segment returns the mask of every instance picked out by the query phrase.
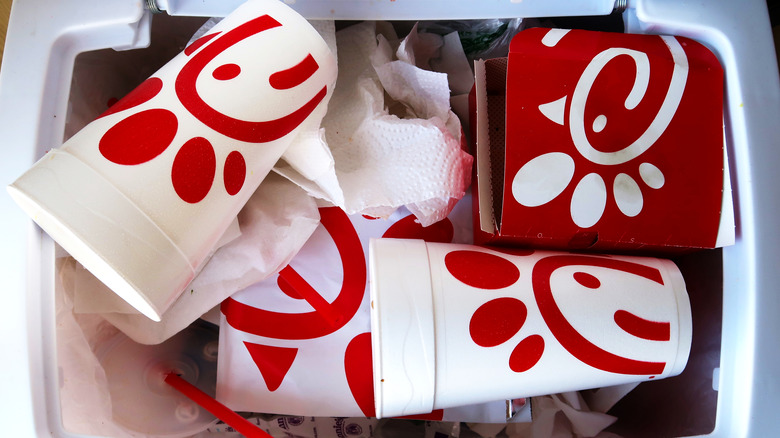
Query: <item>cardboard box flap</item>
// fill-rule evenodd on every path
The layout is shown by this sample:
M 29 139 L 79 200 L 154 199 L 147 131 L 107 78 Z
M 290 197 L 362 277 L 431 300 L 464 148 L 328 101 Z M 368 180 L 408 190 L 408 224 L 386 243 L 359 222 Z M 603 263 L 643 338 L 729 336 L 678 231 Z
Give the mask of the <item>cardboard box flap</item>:
M 477 176 L 478 180 L 480 227 L 483 232 L 493 233 L 498 231 L 503 209 L 503 185 L 505 169 L 505 123 L 507 58 L 495 58 L 493 59 L 475 61 L 475 78 L 477 126 Z

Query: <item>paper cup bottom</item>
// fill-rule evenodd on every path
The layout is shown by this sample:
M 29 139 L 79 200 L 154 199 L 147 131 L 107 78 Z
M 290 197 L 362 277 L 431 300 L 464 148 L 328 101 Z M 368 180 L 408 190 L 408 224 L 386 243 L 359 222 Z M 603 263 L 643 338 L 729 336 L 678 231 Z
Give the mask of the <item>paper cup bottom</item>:
M 178 296 L 195 275 L 194 269 L 179 249 L 162 230 L 131 201 L 96 171 L 69 153 L 59 150 L 52 150 L 8 188 L 10 195 L 33 220 L 62 247 L 103 283 L 140 312 L 155 321 L 160 321 L 162 314 Z
M 430 272 L 426 245 L 420 241 L 393 239 L 382 239 L 382 245 L 374 245 L 380 239 L 372 239 L 369 249 L 371 304 L 372 357 L 374 374 L 375 406 L 377 418 L 427 413 L 433 411 L 435 386 L 435 344 Z

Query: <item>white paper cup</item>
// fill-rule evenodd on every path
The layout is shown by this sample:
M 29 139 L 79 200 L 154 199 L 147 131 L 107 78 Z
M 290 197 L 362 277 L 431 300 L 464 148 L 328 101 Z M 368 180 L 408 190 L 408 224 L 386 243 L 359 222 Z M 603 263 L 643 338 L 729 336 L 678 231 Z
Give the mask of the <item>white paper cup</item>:
M 213 246 L 303 126 L 324 114 L 326 103 L 336 79 L 337 64 L 325 41 L 305 19 L 278 0 L 252 0 L 242 5 L 99 118 L 85 127 L 57 150 L 52 150 L 8 188 L 13 198 L 55 240 L 105 284 L 142 313 L 157 321 L 200 269 Z
M 372 341 L 376 411 L 378 418 L 418 414 L 438 409 L 495 400 L 534 396 L 664 378 L 682 373 L 691 347 L 691 310 L 682 275 L 672 261 L 641 257 L 589 255 L 556 252 L 491 249 L 468 245 L 426 243 L 420 240 L 376 239 L 370 243 Z

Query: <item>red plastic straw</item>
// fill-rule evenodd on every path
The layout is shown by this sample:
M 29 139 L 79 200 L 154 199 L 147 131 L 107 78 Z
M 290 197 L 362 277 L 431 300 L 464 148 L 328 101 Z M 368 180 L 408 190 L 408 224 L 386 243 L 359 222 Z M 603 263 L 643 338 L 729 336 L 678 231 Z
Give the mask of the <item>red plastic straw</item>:
M 272 438 L 272 436 L 262 430 L 258 427 L 214 399 L 176 374 L 171 372 L 166 376 L 164 381 L 194 402 L 214 415 L 244 436 L 251 438 Z
M 326 320 L 331 327 L 336 327 L 341 321 L 341 316 L 336 312 L 331 304 L 326 300 L 303 278 L 289 264 L 279 272 L 280 278 L 299 294 L 302 298 L 312 306 L 316 312 Z

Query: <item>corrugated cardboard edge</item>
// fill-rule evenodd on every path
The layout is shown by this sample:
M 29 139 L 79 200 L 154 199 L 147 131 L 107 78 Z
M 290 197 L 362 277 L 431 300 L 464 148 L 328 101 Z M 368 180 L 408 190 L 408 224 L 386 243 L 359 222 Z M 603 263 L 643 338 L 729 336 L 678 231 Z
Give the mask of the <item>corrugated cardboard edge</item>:
M 495 234 L 497 230 L 493 210 L 493 198 L 491 178 L 491 168 L 489 134 L 485 64 L 485 60 L 476 60 L 474 64 L 476 100 L 476 149 L 477 177 L 479 225 L 481 230 L 486 233 Z

